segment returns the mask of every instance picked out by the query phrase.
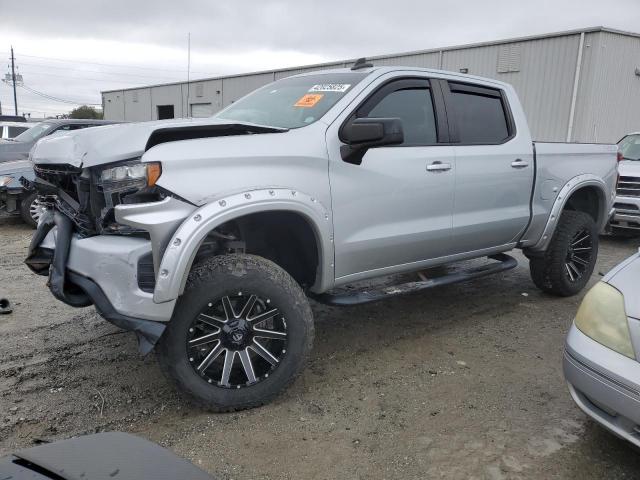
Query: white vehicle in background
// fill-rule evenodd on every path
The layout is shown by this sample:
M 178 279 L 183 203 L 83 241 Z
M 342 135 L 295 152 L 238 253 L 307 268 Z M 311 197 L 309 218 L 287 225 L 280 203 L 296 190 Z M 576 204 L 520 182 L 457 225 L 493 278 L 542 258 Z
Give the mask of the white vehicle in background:
M 14 138 L 35 125 L 37 124 L 33 122 L 18 122 L 2 121 L 0 124 L 0 139 L 5 140 L 10 140 Z
M 613 233 L 634 234 L 640 235 L 640 132 L 635 132 L 627 135 L 618 142 L 619 154 L 619 178 L 615 203 L 615 214 L 610 224 Z

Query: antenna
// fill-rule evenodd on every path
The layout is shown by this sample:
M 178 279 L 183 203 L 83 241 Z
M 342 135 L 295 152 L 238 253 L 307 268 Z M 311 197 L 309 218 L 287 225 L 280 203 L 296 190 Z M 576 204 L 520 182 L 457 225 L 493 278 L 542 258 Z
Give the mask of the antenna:
M 365 57 L 362 57 L 357 60 L 351 68 L 351 70 L 356 70 L 360 69 L 373 67 L 373 64 L 368 62 L 367 61 Z
M 190 106 L 190 52 L 190 31 L 188 34 L 188 45 L 187 78 L 187 113 L 186 117 L 191 117 Z

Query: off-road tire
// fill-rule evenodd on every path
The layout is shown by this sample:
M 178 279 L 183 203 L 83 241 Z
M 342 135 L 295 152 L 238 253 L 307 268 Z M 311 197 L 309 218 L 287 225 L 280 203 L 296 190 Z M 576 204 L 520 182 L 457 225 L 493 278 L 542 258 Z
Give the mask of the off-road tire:
M 303 369 L 312 348 L 314 334 L 313 315 L 307 298 L 301 288 L 289 274 L 273 262 L 258 256 L 243 254 L 232 254 L 212 257 L 193 267 L 188 277 L 184 293 L 178 300 L 172 317 L 155 350 L 162 370 L 184 396 L 197 405 L 210 411 L 219 412 L 236 411 L 260 406 L 269 402 L 291 384 Z M 187 346 L 188 331 L 193 321 L 213 298 L 231 295 L 235 292 L 245 292 L 266 297 L 278 306 L 286 320 L 287 336 L 287 351 L 271 375 L 256 383 L 239 389 L 226 388 L 210 383 L 195 371 L 190 362 Z
M 597 258 L 599 237 L 596 224 L 591 216 L 583 212 L 573 211 L 564 211 L 560 217 L 558 226 L 546 251 L 543 256 L 530 258 L 530 271 L 532 280 L 537 287 L 546 292 L 554 295 L 566 297 L 574 295 L 583 289 L 591 277 Z M 585 270 L 580 277 L 573 281 L 568 276 L 565 265 L 572 241 L 577 234 L 582 231 L 587 231 L 591 237 L 591 256 Z
M 21 217 L 25 223 L 33 228 L 37 228 L 37 221 L 32 217 L 31 212 L 31 206 L 33 202 L 37 200 L 37 192 L 32 192 L 23 197 L 20 203 L 19 209 Z

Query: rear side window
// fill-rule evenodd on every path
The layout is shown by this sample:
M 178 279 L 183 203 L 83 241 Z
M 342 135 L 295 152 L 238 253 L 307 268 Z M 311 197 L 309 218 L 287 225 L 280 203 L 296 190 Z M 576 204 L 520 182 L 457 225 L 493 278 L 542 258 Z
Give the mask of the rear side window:
M 510 137 L 510 129 L 507 114 L 500 91 L 491 89 L 450 83 L 450 103 L 455 116 L 460 143 L 465 144 L 500 144 Z
M 367 116 L 369 118 L 400 118 L 403 124 L 404 140 L 403 145 L 416 145 L 435 144 L 437 140 L 437 131 L 433 104 L 429 89 L 425 88 L 405 89 L 393 91 L 380 100 L 380 102 L 371 109 Z
M 28 129 L 30 127 L 21 127 L 9 126 L 8 129 L 8 138 L 13 138 L 17 136 Z

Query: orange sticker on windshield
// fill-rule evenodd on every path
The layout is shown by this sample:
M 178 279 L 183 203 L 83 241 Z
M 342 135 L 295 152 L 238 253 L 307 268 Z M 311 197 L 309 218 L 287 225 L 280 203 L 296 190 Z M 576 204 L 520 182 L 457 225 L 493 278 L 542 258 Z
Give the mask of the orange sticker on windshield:
M 323 94 L 306 94 L 298 100 L 294 105 L 296 107 L 310 108 L 315 106 L 323 97 Z

